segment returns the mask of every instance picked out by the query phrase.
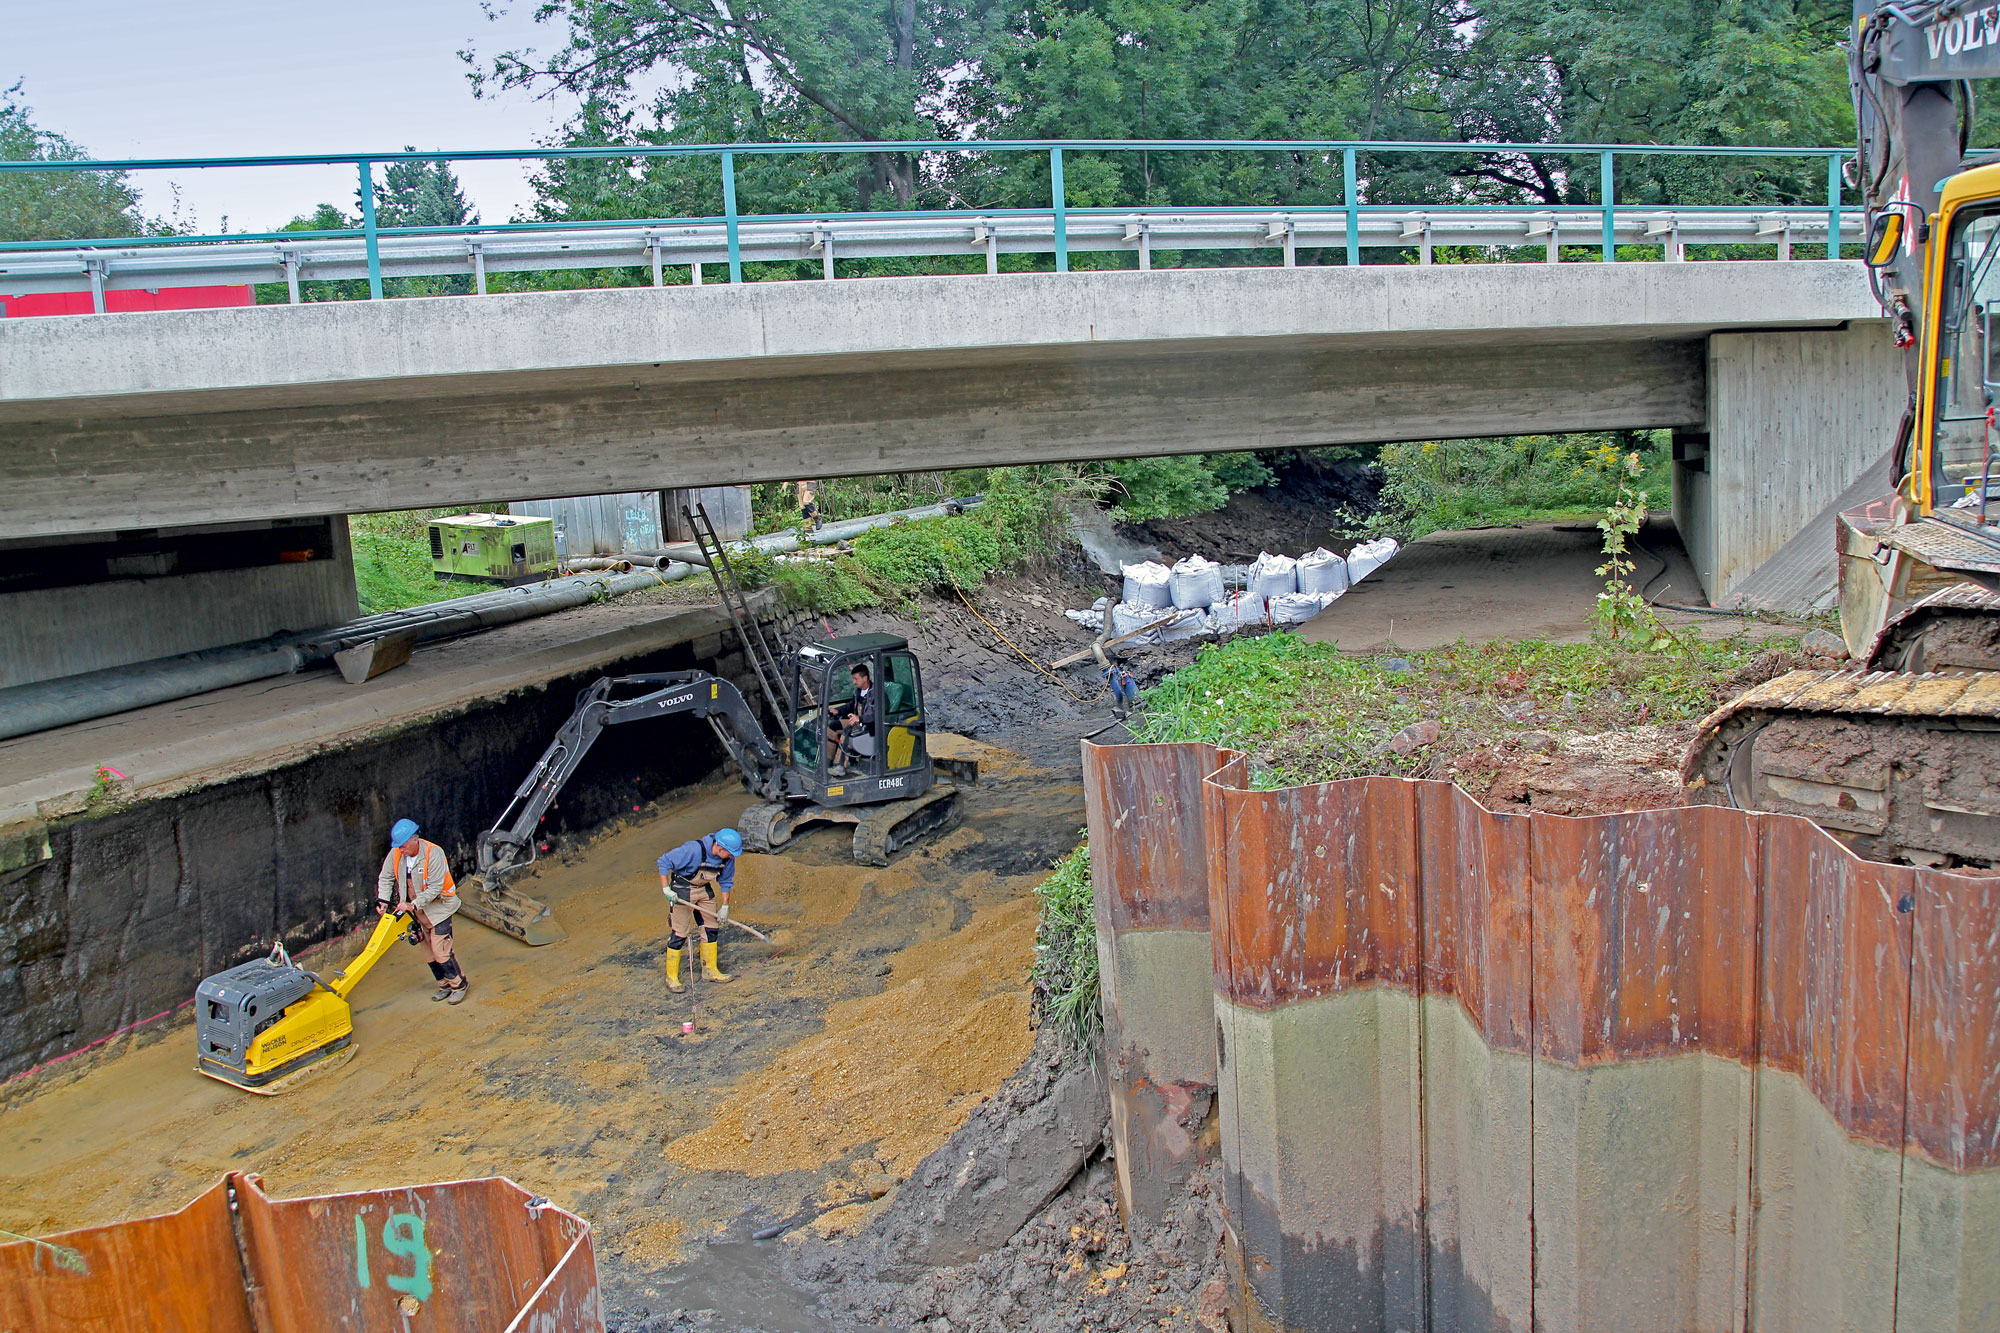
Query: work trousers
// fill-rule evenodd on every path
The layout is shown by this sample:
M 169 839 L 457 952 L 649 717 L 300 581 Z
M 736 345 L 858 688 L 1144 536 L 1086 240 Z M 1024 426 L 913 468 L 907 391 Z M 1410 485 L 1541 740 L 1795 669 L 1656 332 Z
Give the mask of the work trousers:
M 709 943 L 717 942 L 720 936 L 719 902 L 712 886 L 706 882 L 685 882 L 677 879 L 671 884 L 678 898 L 670 910 L 671 935 L 667 945 L 671 949 L 680 949 L 693 930 L 697 917 Z

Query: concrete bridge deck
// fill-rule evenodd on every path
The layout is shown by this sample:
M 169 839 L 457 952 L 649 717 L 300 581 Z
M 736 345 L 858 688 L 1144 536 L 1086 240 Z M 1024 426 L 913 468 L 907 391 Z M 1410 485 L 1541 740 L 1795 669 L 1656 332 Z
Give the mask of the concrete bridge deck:
M 1817 262 L 1212 269 L 870 279 L 317 304 L 0 322 L 0 539 L 36 539 L 152 527 L 813 476 L 1355 442 L 1622 428 L 1710 431 L 1715 335 L 1837 331 L 1878 314 L 1859 263 Z M 1861 333 L 1816 334 L 1843 349 Z

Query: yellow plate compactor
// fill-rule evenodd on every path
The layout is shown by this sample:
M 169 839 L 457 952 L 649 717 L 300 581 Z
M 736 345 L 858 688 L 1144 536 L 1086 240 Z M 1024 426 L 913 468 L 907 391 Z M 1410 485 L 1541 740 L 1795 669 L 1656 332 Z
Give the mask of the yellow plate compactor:
M 362 953 L 330 982 L 293 962 L 280 942 L 266 958 L 244 963 L 204 979 L 196 992 L 197 1072 L 259 1095 L 274 1095 L 290 1090 L 300 1079 L 346 1062 L 356 1051 L 348 995 L 379 959 L 412 926 L 408 914 L 388 913 L 380 917 Z

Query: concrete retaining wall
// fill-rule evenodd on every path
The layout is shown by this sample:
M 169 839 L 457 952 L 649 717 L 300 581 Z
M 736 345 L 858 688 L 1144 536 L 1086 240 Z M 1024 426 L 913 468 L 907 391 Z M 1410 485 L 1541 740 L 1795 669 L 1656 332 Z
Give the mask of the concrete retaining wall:
M 1094 858 L 1105 855 L 1099 827 L 1121 845 L 1110 859 L 1145 864 L 1149 851 L 1128 841 L 1186 821 L 1187 772 L 1200 767 L 1211 931 L 1220 1146 L 1226 1177 L 1239 1329 L 1977 1328 L 2000 1320 L 2000 1273 L 1988 1260 L 2000 1237 L 2000 1020 L 1999 886 L 1993 881 L 1863 862 L 1806 821 L 1705 807 L 1578 819 L 1490 812 L 1450 785 L 1375 778 L 1270 792 L 1247 791 L 1241 757 L 1180 746 L 1161 783 L 1135 803 L 1102 781 L 1114 758 L 1088 761 Z M 1107 1006 L 1129 1007 L 1139 995 L 1106 987 Z M 1106 1015 L 1122 1031 L 1144 1026 L 1146 1015 Z M 1165 841 L 1169 858 L 1189 854 L 1181 834 Z

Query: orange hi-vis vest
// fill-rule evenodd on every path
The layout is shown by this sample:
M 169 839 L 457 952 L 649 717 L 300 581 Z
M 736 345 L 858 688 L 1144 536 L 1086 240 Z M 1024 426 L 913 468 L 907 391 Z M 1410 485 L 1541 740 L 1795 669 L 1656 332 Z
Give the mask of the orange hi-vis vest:
M 392 873 L 392 880 L 395 884 L 412 890 L 421 888 L 421 884 L 406 886 L 402 877 L 405 854 L 399 846 L 392 849 L 396 860 Z M 433 843 L 419 839 L 417 852 L 414 858 L 420 867 L 427 865 L 429 853 L 436 850 L 443 860 L 442 849 Z M 455 882 L 446 861 L 441 896 L 455 897 Z

